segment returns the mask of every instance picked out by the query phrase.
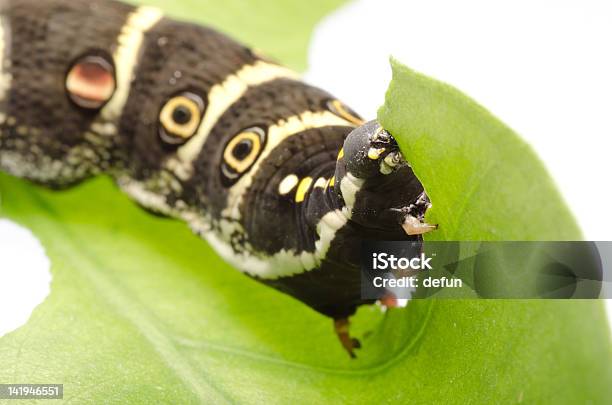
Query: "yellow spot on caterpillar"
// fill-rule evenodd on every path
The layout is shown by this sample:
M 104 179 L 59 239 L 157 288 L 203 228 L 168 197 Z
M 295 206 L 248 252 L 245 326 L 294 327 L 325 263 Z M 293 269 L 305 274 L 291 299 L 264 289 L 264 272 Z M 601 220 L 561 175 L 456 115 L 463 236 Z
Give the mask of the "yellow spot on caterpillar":
M 382 127 L 378 127 L 375 132 L 372 138 L 373 141 L 377 140 L 380 135 L 384 130 L 384 128 Z
M 325 178 L 321 177 L 317 179 L 313 187 L 316 188 L 321 188 L 321 189 L 325 188 L 326 184 L 327 184 L 327 180 Z
M 284 195 L 285 195 L 291 192 L 298 183 L 299 181 L 298 177 L 295 174 L 291 174 L 287 176 L 279 183 L 278 190 L 279 194 Z
M 332 176 L 330 180 L 329 181 L 329 187 L 334 187 L 335 181 L 335 176 Z
M 376 160 L 380 158 L 380 156 L 385 150 L 385 148 L 378 148 L 380 149 L 374 148 L 370 148 L 368 151 L 368 158 L 372 160 Z
M 299 184 L 296 192 L 295 201 L 299 203 L 299 202 L 303 202 L 305 198 L 305 196 L 311 185 L 313 180 L 311 177 L 305 177 L 305 178 L 301 180 Z
M 338 154 L 337 159 L 338 160 L 342 159 L 344 156 L 344 150 L 345 149 L 341 148 Z

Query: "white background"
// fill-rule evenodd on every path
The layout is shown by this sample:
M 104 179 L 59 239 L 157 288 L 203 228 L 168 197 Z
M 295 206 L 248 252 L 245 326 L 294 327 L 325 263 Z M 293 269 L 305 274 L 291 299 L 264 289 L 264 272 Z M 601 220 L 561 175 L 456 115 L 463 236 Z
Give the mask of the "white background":
M 310 68 L 306 79 L 336 94 L 367 118 L 374 118 L 390 79 L 388 57 L 391 53 L 410 67 L 456 86 L 474 98 L 512 127 L 533 145 L 550 170 L 589 239 L 612 240 L 612 195 L 610 181 L 612 174 L 611 145 L 612 127 L 612 9 L 608 1 L 521 1 L 447 0 L 359 0 L 346 6 L 323 21 L 316 31 L 310 51 Z M 15 286 L 0 290 L 0 336 L 23 323 L 34 306 L 42 301 L 48 290 L 48 261 L 32 235 L 4 221 L 0 221 L 0 286 Z

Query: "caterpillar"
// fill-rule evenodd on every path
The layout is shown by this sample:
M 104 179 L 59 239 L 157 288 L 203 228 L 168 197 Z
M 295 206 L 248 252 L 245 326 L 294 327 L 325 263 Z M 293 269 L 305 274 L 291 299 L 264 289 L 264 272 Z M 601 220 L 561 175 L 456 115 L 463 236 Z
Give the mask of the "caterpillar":
M 50 188 L 64 189 L 100 173 L 112 177 L 120 189 L 148 211 L 183 220 L 227 261 L 248 276 L 293 297 L 334 320 L 335 330 L 343 347 L 353 356 L 359 342 L 349 336 L 348 319 L 360 305 L 373 302 L 360 297 L 360 249 L 362 240 L 420 240 L 421 234 L 436 228 L 423 221 L 431 202 L 391 135 L 375 121 L 366 122 L 350 108 L 327 92 L 302 82 L 297 74 L 213 29 L 165 17 L 159 10 L 145 6 L 136 7 L 111 0 L 2 0 L 0 4 L 0 170 Z

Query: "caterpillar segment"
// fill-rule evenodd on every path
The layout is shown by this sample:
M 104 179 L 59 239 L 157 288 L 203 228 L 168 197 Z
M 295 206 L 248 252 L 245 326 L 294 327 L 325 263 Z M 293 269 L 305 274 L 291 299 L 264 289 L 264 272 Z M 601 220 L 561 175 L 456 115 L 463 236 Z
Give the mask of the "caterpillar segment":
M 353 356 L 359 342 L 350 337 L 347 321 L 359 305 L 373 302 L 361 298 L 360 252 L 362 240 L 419 240 L 422 233 L 435 229 L 422 220 L 430 202 L 392 137 L 374 121 L 365 123 L 355 112 L 327 92 L 302 82 L 294 72 L 270 61 L 213 29 L 166 18 L 156 8 L 136 7 L 113 1 L 68 0 L 1 0 L 0 13 L 0 170 L 52 188 L 65 188 L 100 173 L 113 177 L 120 188 L 146 209 L 183 220 L 231 264 L 251 278 L 298 299 L 315 310 L 334 319 L 334 327 L 344 348 Z

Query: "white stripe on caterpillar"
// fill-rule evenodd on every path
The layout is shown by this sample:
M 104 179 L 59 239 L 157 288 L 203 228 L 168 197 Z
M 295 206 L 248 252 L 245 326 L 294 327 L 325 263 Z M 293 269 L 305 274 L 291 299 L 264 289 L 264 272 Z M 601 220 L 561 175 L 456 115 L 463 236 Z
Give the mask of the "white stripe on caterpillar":
M 308 129 L 329 126 L 351 126 L 348 121 L 328 111 L 316 112 L 306 111 L 304 112 L 281 120 L 268 128 L 268 140 L 260 156 L 251 169 L 235 184 L 230 188 L 226 207 L 222 213 L 222 217 L 236 219 L 240 218 L 239 207 L 243 199 L 244 194 L 250 186 L 255 175 L 262 162 L 282 141 L 288 137 Z M 157 211 L 176 217 L 184 218 L 188 223 L 200 215 L 190 211 L 187 207 L 170 207 L 163 198 L 157 198 L 151 190 L 151 184 L 155 185 L 159 194 L 159 184 L 164 183 L 159 175 L 152 177 L 145 181 L 137 181 L 125 173 L 117 178 L 117 182 L 124 191 L 142 205 Z M 191 224 L 193 228 L 202 230 L 202 226 L 195 226 Z M 206 228 L 210 228 L 210 224 L 206 223 Z
M 165 166 L 183 180 L 187 180 L 193 173 L 193 163 L 203 147 L 210 132 L 218 120 L 229 107 L 244 95 L 249 87 L 259 85 L 280 78 L 298 79 L 299 75 L 288 68 L 258 60 L 255 64 L 242 66 L 239 70 L 225 78 L 223 82 L 213 86 L 208 93 L 208 105 L 203 119 L 196 134 L 184 145 L 178 149 L 176 158 L 169 159 Z
M 318 238 L 315 242 L 315 252 L 304 251 L 299 253 L 284 249 L 270 256 L 263 256 L 259 254 L 254 254 L 247 250 L 241 253 L 236 253 L 226 241 L 216 233 L 207 230 L 207 223 L 202 223 L 203 230 L 198 229 L 198 221 L 193 220 L 189 222 L 193 230 L 202 235 L 213 248 L 229 263 L 244 273 L 264 279 L 270 280 L 297 275 L 318 268 L 325 257 L 337 232 L 348 222 L 349 218 L 342 210 L 337 209 L 329 212 L 323 216 L 316 226 Z M 222 221 L 231 228 L 234 222 Z
M 117 48 L 113 55 L 116 73 L 116 90 L 113 96 L 107 104 L 101 110 L 100 115 L 103 121 L 117 123 L 127 101 L 135 70 L 143 41 L 144 34 L 154 26 L 163 16 L 161 10 L 155 8 L 143 6 L 136 9 L 129 15 L 126 22 L 122 28 L 117 40 Z
M 10 66 L 10 27 L 7 19 L 3 14 L 0 17 L 0 101 L 4 100 L 8 91 L 10 88 L 12 79 L 12 75 L 5 70 Z M 0 114 L 4 114 L 4 112 L 0 110 Z

